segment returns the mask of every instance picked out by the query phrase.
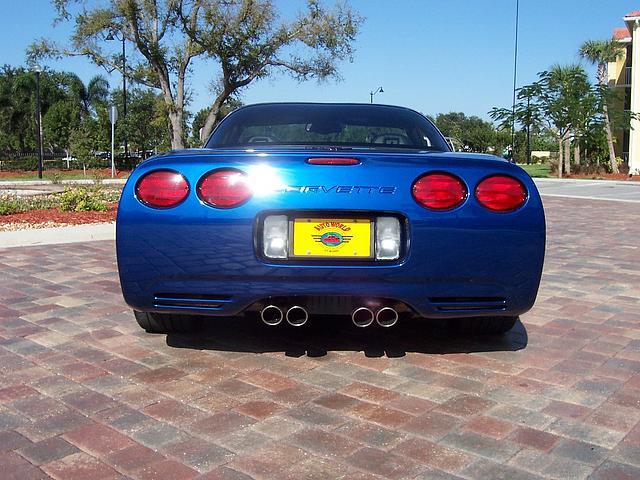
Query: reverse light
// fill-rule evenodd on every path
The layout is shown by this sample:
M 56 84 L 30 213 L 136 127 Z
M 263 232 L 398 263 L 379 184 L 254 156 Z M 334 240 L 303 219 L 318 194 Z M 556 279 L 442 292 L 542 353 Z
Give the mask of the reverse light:
M 518 180 L 512 177 L 504 175 L 495 175 L 485 179 L 479 183 L 475 190 L 475 195 L 478 202 L 486 208 L 498 212 L 506 212 L 514 210 L 522 206 L 527 199 L 528 193 L 524 185 Z
M 400 255 L 401 238 L 400 221 L 395 217 L 376 217 L 376 237 L 375 254 L 377 260 L 393 260 L 398 259 Z
M 178 172 L 171 170 L 157 170 L 146 174 L 138 180 L 135 189 L 136 197 L 145 205 L 156 208 L 170 208 L 176 206 L 187 198 L 189 191 L 189 186 L 185 178 Z
M 244 172 L 234 169 L 226 168 L 210 172 L 201 178 L 197 186 L 197 193 L 199 198 L 208 205 L 220 208 L 233 208 L 241 205 L 250 199 L 252 195 L 252 190 L 247 180 L 247 176 Z
M 279 259 L 286 259 L 288 256 L 288 219 L 286 215 L 273 215 L 265 217 L 263 228 L 263 253 L 265 257 Z
M 435 210 L 448 210 L 458 206 L 463 203 L 467 196 L 468 191 L 462 180 L 452 174 L 444 173 L 429 173 L 416 180 L 412 189 L 412 193 L 415 200 L 421 205 L 427 208 Z

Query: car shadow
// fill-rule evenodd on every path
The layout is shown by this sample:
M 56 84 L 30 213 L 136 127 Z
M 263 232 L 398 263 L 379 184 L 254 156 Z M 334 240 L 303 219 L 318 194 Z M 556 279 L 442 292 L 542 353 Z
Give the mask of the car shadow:
M 312 318 L 303 327 L 293 327 L 285 323 L 274 327 L 265 325 L 259 320 L 242 317 L 224 318 L 204 318 L 205 326 L 195 335 L 171 334 L 166 337 L 167 345 L 171 347 L 218 351 L 261 353 L 280 352 L 293 357 L 322 357 L 333 351 L 361 351 L 368 357 L 383 357 L 394 358 L 403 357 L 407 352 L 439 354 L 503 351 L 516 351 L 526 348 L 528 341 L 527 331 L 519 319 L 510 331 L 502 335 L 466 335 L 455 333 L 446 328 L 444 321 L 413 319 L 401 320 L 394 327 L 386 328 L 375 325 L 365 328 L 355 327 L 347 317 L 324 316 Z

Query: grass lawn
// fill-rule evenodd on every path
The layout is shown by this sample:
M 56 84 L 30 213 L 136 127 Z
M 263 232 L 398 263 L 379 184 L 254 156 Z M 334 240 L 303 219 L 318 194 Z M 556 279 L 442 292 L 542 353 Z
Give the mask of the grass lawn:
M 529 164 L 531 165 L 523 164 L 517 164 L 522 168 L 532 177 L 549 177 L 550 169 L 549 165 L 543 164 Z

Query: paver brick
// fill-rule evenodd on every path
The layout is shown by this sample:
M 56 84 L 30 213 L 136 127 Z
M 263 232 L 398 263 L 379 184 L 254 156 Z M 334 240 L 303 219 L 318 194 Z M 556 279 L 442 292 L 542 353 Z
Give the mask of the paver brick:
M 101 480 L 107 478 L 112 478 L 118 474 L 114 469 L 101 461 L 83 452 L 78 452 L 65 457 L 61 459 L 46 464 L 41 467 L 44 472 L 56 479 L 73 480 L 84 480 L 88 479 L 97 480 Z
M 354 332 L 335 318 L 299 330 L 269 329 L 246 318 L 208 323 L 199 337 L 143 334 L 120 295 L 112 242 L 0 249 L 0 276 L 10 280 L 0 287 L 0 474 L 1 478 L 105 478 L 300 479 L 379 479 L 400 478 L 440 480 L 479 478 L 527 479 L 538 478 L 639 478 L 640 461 L 640 263 L 635 246 L 640 235 L 640 211 L 627 204 L 545 197 L 549 230 L 545 271 L 536 305 L 510 333 L 501 337 L 465 338 L 449 335 L 433 322 L 401 322 L 381 338 L 375 330 Z
M 89 453 L 97 457 L 104 457 L 135 444 L 135 442 L 127 436 L 109 427 L 96 423 L 92 423 L 70 431 L 64 434 L 63 438 L 84 451 Z
M 80 451 L 77 447 L 71 444 L 59 436 L 54 436 L 38 442 L 32 443 L 19 449 L 18 453 L 35 465 L 40 465 L 49 463 Z
M 456 472 L 460 471 L 471 464 L 475 460 L 474 456 L 462 451 L 442 446 L 432 442 L 422 439 L 413 438 L 405 441 L 392 449 L 394 453 L 408 457 L 422 464 L 449 472 Z
M 377 449 L 369 447 L 364 447 L 350 456 L 347 461 L 356 467 L 371 473 L 378 474 L 384 477 L 392 479 L 409 478 L 416 475 L 419 471 L 419 467 L 417 463 L 404 457 Z

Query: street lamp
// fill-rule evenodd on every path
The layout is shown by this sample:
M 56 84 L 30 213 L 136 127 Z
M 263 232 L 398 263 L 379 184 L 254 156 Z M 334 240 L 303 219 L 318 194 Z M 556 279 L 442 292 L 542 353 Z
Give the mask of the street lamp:
M 375 91 L 371 91 L 370 94 L 370 103 L 374 103 L 374 96 L 378 93 L 384 93 L 382 86 L 379 86 Z
M 36 77 L 36 115 L 38 134 L 37 132 L 38 144 L 38 178 L 41 179 L 43 178 L 43 134 L 41 110 L 40 89 L 40 76 L 42 71 L 42 67 L 37 64 L 34 66 L 34 70 Z
M 127 112 L 127 102 L 126 79 L 126 47 L 125 38 L 124 34 L 120 33 L 122 38 L 119 38 L 116 32 L 112 30 L 110 30 L 106 38 L 107 41 L 117 40 L 122 42 L 122 67 L 123 89 L 123 121 L 124 127 L 123 132 L 124 138 L 125 158 L 128 158 L 128 145 L 127 138 L 126 125 L 124 122 L 126 120 Z

